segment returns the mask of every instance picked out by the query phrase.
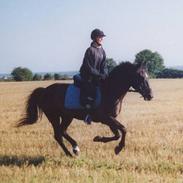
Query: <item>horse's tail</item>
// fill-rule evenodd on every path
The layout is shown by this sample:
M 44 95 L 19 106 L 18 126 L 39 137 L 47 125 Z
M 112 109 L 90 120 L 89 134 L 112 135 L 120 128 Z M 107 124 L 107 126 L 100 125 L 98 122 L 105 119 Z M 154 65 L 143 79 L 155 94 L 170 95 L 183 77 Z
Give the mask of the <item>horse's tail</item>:
M 40 105 L 41 101 L 41 97 L 44 92 L 45 88 L 40 88 L 42 87 L 35 89 L 30 95 L 28 98 L 26 108 L 26 113 L 24 117 L 17 122 L 19 123 L 15 126 L 20 127 L 26 125 L 30 125 L 36 123 L 39 117 L 40 119 L 42 115 L 42 111 Z

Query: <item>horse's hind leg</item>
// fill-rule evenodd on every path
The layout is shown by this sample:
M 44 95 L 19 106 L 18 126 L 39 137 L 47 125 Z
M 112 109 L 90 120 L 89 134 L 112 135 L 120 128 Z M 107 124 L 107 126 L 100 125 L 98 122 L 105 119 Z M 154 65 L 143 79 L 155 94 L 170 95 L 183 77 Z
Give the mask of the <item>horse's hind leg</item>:
M 66 131 L 68 127 L 71 123 L 73 119 L 74 118 L 67 117 L 66 116 L 62 117 L 62 119 L 61 125 L 62 129 L 64 129 L 63 137 L 67 140 L 69 141 L 72 146 L 74 154 L 78 155 L 80 151 L 80 150 L 76 141 L 69 135 L 68 134 Z
M 63 138 L 64 130 L 61 125 L 60 123 L 60 119 L 59 116 L 57 116 L 51 117 L 47 115 L 47 117 L 51 123 L 53 127 L 54 133 L 54 137 L 55 139 L 62 148 L 65 153 L 67 156 L 71 156 L 72 158 L 72 155 L 66 147 L 63 142 Z

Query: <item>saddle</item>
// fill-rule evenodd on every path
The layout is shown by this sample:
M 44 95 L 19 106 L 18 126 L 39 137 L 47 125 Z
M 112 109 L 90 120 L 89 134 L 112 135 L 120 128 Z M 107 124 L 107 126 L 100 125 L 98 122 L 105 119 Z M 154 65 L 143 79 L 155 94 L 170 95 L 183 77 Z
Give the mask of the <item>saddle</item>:
M 101 93 L 100 88 L 92 85 L 93 84 L 87 83 L 82 79 L 80 75 L 75 75 L 73 79 L 74 79 L 74 84 L 69 85 L 66 92 L 64 106 L 68 109 L 85 109 L 86 104 L 91 104 L 93 109 L 97 108 L 100 105 L 101 101 Z

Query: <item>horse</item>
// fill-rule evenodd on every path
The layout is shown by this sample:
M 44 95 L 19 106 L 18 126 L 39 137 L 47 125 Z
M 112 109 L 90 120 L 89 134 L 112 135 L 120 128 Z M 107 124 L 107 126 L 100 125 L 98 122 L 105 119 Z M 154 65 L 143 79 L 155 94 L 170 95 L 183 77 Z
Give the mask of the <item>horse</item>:
M 108 126 L 115 136 L 110 137 L 100 136 L 94 137 L 93 142 L 102 142 L 104 143 L 112 141 L 116 141 L 120 139 L 119 144 L 115 147 L 114 151 L 117 156 L 125 146 L 125 138 L 127 131 L 124 125 L 121 124 L 116 118 L 120 112 L 122 108 L 122 103 L 123 99 L 132 86 L 133 91 L 140 93 L 144 100 L 149 101 L 153 98 L 152 90 L 150 87 L 147 73 L 147 69 L 142 65 L 132 63 L 128 62 L 124 62 L 115 67 L 109 74 L 105 81 L 101 83 L 100 87 L 101 93 L 101 101 L 98 107 L 91 112 L 92 121 L 94 122 L 101 123 Z M 19 127 L 26 125 L 30 125 L 36 123 L 43 113 L 44 113 L 51 124 L 53 128 L 54 132 L 54 137 L 67 156 L 73 156 L 73 155 L 64 144 L 63 137 L 72 145 L 73 154 L 78 155 L 80 150 L 76 141 L 67 133 L 67 129 L 75 117 L 75 119 L 83 120 L 87 114 L 84 109 L 68 109 L 64 107 L 64 101 L 67 89 L 71 85 L 68 83 L 55 83 L 45 88 L 39 87 L 33 90 L 29 97 L 28 97 L 25 111 L 25 115 L 19 120 L 16 126 Z

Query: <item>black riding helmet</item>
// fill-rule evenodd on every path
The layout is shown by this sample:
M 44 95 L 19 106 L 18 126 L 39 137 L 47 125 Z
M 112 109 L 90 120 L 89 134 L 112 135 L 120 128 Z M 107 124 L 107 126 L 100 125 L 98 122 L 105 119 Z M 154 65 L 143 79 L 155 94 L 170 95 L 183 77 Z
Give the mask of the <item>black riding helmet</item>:
M 97 38 L 95 37 L 105 37 L 106 36 L 103 31 L 102 31 L 99 29 L 94 29 L 91 33 L 91 39 L 94 40 Z

